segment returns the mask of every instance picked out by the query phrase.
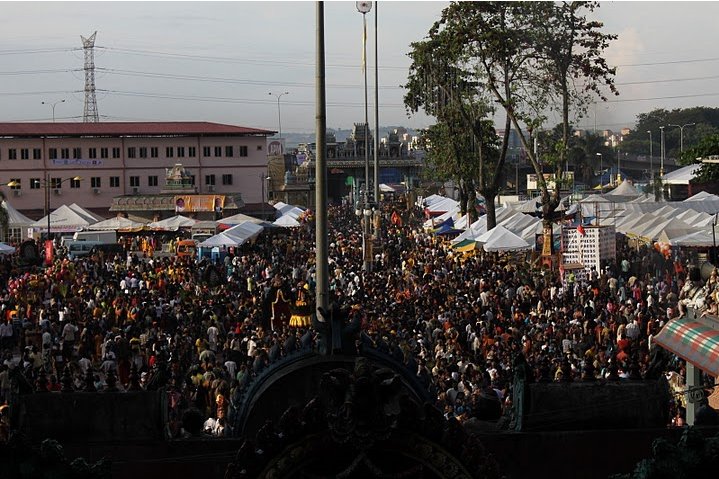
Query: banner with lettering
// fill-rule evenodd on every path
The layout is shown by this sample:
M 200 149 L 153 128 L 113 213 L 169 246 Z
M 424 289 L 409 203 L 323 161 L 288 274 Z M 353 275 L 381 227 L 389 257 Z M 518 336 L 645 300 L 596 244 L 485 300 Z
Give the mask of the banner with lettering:
M 53 261 L 53 241 L 51 240 L 45 240 L 45 245 L 44 243 L 45 251 L 45 260 L 44 262 L 46 266 L 52 265 Z
M 225 199 L 225 195 L 179 195 L 174 197 L 175 209 L 176 213 L 191 212 L 214 212 L 221 211 L 224 207 Z

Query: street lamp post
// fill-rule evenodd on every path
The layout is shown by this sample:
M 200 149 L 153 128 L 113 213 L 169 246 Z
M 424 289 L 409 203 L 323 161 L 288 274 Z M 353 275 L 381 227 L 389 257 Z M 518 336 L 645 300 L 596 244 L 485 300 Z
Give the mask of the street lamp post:
M 603 194 L 604 185 L 603 184 L 603 157 L 602 153 L 596 153 L 597 156 L 599 156 L 600 162 L 600 194 L 604 195 Z
M 56 101 L 51 103 L 49 102 L 42 101 L 41 104 L 46 105 L 50 105 L 52 110 L 52 118 L 53 124 L 55 121 L 55 109 L 56 105 L 60 103 L 63 103 L 67 100 L 63 99 Z
M 683 153 L 683 129 L 688 126 L 693 126 L 697 123 L 688 123 L 683 125 L 673 124 L 667 125 L 671 127 L 676 127 L 680 128 L 680 153 Z
M 664 130 L 665 126 L 660 126 L 660 177 L 664 177 L 664 165 L 665 149 L 664 134 Z
M 273 94 L 272 92 L 267 93 L 271 96 L 274 95 L 277 99 L 278 121 L 278 132 L 279 138 L 282 138 L 281 116 L 281 113 L 280 100 L 282 96 L 289 94 L 289 93 L 290 92 L 286 91 L 278 94 L 277 93 Z
M 44 180 L 36 180 L 35 185 L 40 186 L 44 186 L 45 198 L 45 210 L 47 221 L 47 239 L 51 239 L 51 233 L 50 198 L 50 191 L 52 184 L 50 178 L 50 173 L 46 173 Z M 83 179 L 79 176 L 75 176 L 75 177 L 63 179 L 55 182 L 55 187 L 59 188 L 61 184 L 67 181 L 80 181 Z
M 372 8 L 372 1 L 356 1 L 356 9 L 363 15 L 363 56 L 364 92 L 365 122 L 364 128 L 365 140 L 364 156 L 365 164 L 365 183 L 362 208 L 360 208 L 362 217 L 363 245 L 363 268 L 366 273 L 371 272 L 372 264 L 371 239 L 371 217 L 372 213 L 369 203 L 369 158 L 368 98 L 366 55 L 366 46 L 367 32 L 366 15 Z
M 646 131 L 649 135 L 649 147 L 650 169 L 650 182 L 653 182 L 654 175 L 653 166 L 653 149 L 652 134 L 651 130 Z

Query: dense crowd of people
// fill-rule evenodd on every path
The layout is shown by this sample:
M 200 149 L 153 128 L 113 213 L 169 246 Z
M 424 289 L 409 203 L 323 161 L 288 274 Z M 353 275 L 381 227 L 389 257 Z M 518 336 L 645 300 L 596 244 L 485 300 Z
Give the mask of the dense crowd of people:
M 422 229 L 422 210 L 394 212 L 389 207 L 384 211 L 382 247 L 374 251 L 372 273 L 363 273 L 362 228 L 348 206 L 330 207 L 329 285 L 333 302 L 349 307 L 351 318 L 361 320 L 359 344 L 369 345 L 403 363 L 431 393 L 437 407 L 458 420 L 495 418 L 511 408 L 515 360 L 522 355 L 532 379 L 549 381 L 628 380 L 647 376 L 652 339 L 669 319 L 678 315 L 687 273 L 684 259 L 677 250 L 669 260 L 652 248 L 631 248 L 619 239 L 617 261 L 584 277 L 541 268 L 528 261 L 527 254 L 460 253 L 453 250 L 445 239 Z M 82 388 L 90 376 L 99 389 L 114 375 L 120 388 L 128 388 L 134 380 L 147 389 L 159 380 L 160 365 L 168 365 L 169 437 L 187 435 L 187 411 L 199 411 L 203 432 L 220 437 L 230 435 L 236 401 L 253 378 L 282 357 L 302 349 L 318 348 L 316 332 L 294 310 L 298 300 L 311 303 L 316 283 L 314 231 L 308 223 L 301 227 L 263 232 L 256 240 L 227 253 L 220 261 L 152 255 L 157 245 L 145 237 L 127 255 L 94 255 L 72 261 L 58 256 L 50 267 L 20 270 L 11 256 L 0 257 L 2 281 L 0 340 L 0 405 L 10 398 L 10 370 L 18 366 L 30 381 L 56 392 L 68 366 L 75 388 Z M 669 404 L 675 424 L 683 423 L 681 397 Z M 683 363 L 675 358 L 667 368 L 683 376 Z

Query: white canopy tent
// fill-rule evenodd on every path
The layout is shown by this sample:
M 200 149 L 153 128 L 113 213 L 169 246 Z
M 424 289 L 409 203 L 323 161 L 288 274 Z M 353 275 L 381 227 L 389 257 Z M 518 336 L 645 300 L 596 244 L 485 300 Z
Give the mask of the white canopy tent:
M 197 245 L 203 248 L 226 247 L 234 247 L 238 246 L 243 243 L 239 238 L 227 236 L 224 232 L 213 236 L 202 242 Z
M 696 176 L 696 174 L 703 164 L 700 163 L 695 163 L 665 174 L 661 179 L 663 184 L 676 185 L 688 185 L 692 179 Z
M 251 216 L 240 213 L 217 220 L 216 223 L 219 224 L 230 225 L 234 225 L 249 221 L 250 222 L 261 225 L 268 222 L 261 219 Z
M 475 240 L 483 245 L 484 251 L 493 252 L 517 251 L 530 249 L 531 245 L 520 237 L 500 225 L 488 231 Z
M 35 222 L 21 213 L 6 201 L 2 201 L 1 206 L 6 210 L 8 219 L 7 231 L 5 231 L 6 239 L 15 241 L 26 237 L 28 229 Z
M 94 231 L 110 231 L 129 230 L 136 231 L 142 229 L 146 224 L 121 217 L 116 217 L 105 220 L 99 222 L 89 226 L 87 229 Z
M 4 243 L 0 243 L 0 254 L 3 255 L 12 254 L 15 252 L 16 248 L 13 247 Z
M 291 214 L 296 218 L 300 215 L 306 210 L 300 207 L 287 204 L 283 202 L 276 202 L 273 206 L 279 214 L 279 216 L 283 216 L 287 214 Z
M 49 214 L 50 220 L 50 233 L 74 232 L 86 228 L 98 222 L 90 216 L 80 214 L 70 207 L 66 205 L 62 205 L 54 211 Z M 46 216 L 31 224 L 30 227 L 42 231 L 47 231 L 48 227 L 48 214 Z
M 256 238 L 264 229 L 264 227 L 248 221 L 247 222 L 241 223 L 231 228 L 224 231 L 223 234 L 234 239 L 240 240 L 240 244 L 241 244 L 248 240 Z
M 301 226 L 299 222 L 296 218 L 288 214 L 289 215 L 284 215 L 277 219 L 272 224 L 276 226 L 288 228 L 297 227 Z
M 181 228 L 187 228 L 193 226 L 196 222 L 196 220 L 181 215 L 177 215 L 160 221 L 148 223 L 147 227 L 156 230 L 171 231 L 176 231 Z
M 105 220 L 105 218 L 94 213 L 82 207 L 75 203 L 72 203 L 69 208 L 84 218 L 86 218 L 89 222 L 94 223 Z
M 719 200 L 719 196 L 709 193 L 705 191 L 700 191 L 700 192 L 684 200 L 684 202 L 702 201 L 709 200 Z

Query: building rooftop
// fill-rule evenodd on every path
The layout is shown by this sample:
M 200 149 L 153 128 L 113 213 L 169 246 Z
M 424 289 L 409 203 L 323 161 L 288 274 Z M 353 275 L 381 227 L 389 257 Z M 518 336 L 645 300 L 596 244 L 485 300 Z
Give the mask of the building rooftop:
M 0 137 L 30 137 L 43 136 L 58 137 L 97 136 L 240 136 L 267 136 L 274 135 L 275 131 L 207 122 L 109 122 L 87 123 L 76 122 L 36 123 L 5 122 L 0 124 Z

